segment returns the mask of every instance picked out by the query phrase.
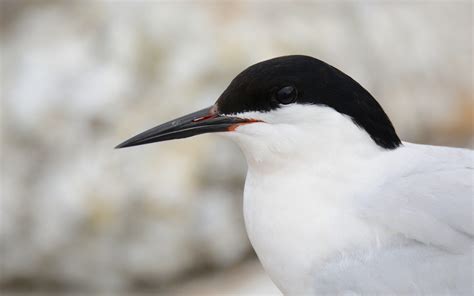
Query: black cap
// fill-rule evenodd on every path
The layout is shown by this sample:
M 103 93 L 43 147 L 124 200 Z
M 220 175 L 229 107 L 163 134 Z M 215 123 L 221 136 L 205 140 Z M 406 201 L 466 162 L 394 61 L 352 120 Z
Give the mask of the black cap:
M 292 99 L 295 104 L 310 104 L 328 106 L 343 114 L 349 116 L 359 127 L 364 129 L 379 146 L 389 149 L 394 149 L 402 144 L 398 137 L 392 124 L 382 108 L 366 89 L 350 77 L 334 67 L 318 59 L 301 55 L 293 55 L 279 57 L 261 62 L 251 66 L 235 77 L 216 103 L 219 114 L 234 114 L 252 111 L 267 112 L 279 108 L 289 101 L 281 101 L 281 96 Z

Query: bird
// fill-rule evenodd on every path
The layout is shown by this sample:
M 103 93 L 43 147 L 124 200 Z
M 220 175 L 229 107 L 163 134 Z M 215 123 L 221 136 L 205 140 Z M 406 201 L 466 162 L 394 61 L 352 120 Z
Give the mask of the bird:
M 469 149 L 418 144 L 401 141 L 387 114 L 373 96 L 355 80 L 338 69 L 316 58 L 303 55 L 289 55 L 269 59 L 250 66 L 235 77 L 213 105 L 154 127 L 129 139 L 115 148 L 120 148 L 189 137 L 206 133 L 218 133 L 236 142 L 244 154 L 247 164 L 243 203 L 244 221 L 249 240 L 266 272 L 284 295 L 357 294 L 439 294 L 473 295 L 473 192 L 474 172 L 473 151 Z

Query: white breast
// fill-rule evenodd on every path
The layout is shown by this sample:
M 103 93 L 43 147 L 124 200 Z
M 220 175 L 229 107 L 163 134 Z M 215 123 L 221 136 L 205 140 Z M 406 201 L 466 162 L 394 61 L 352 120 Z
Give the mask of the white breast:
M 244 213 L 247 230 L 250 240 L 265 269 L 280 289 L 286 294 L 298 294 L 313 291 L 315 269 L 332 256 L 343 253 L 353 245 L 372 247 L 380 244 L 380 238 L 384 233 L 360 220 L 352 210 L 349 197 L 366 183 L 362 177 L 352 178 L 354 174 L 358 174 L 366 159 L 375 158 L 381 151 L 366 134 L 353 124 L 351 120 L 330 108 L 293 105 L 273 112 L 241 114 L 242 117 L 262 119 L 266 123 L 245 125 L 237 129 L 236 133 L 228 133 L 239 145 L 247 158 L 248 170 L 244 194 Z M 340 144 L 346 141 L 352 141 L 357 144 L 347 148 Z
M 465 217 L 469 217 L 469 207 L 452 207 L 453 201 L 460 205 L 472 203 L 472 187 L 467 170 L 472 171 L 472 153 L 453 150 L 424 148 L 409 144 L 405 147 L 394 150 L 385 150 L 376 145 L 371 138 L 348 118 L 329 108 L 314 106 L 300 106 L 296 105 L 263 114 L 242 114 L 243 117 L 257 118 L 267 122 L 245 125 L 228 134 L 239 144 L 247 158 L 248 170 L 244 194 L 244 215 L 249 238 L 266 271 L 279 288 L 287 295 L 310 294 L 371 293 L 451 293 L 471 291 L 470 278 L 472 274 L 472 252 L 467 252 L 465 246 L 472 246 L 472 225 L 465 226 Z M 451 170 L 456 173 L 448 180 L 437 173 L 438 169 L 443 172 Z M 429 178 L 417 178 L 426 175 L 425 169 L 432 173 Z M 442 272 L 445 267 L 451 272 Z M 450 197 L 445 195 L 457 191 Z M 471 163 L 463 164 L 470 159 Z
M 391 197 L 401 201 L 406 198 L 403 194 L 407 191 L 417 195 L 407 196 L 414 201 L 421 198 L 420 192 L 426 192 L 430 199 L 438 198 L 426 186 L 440 188 L 439 180 L 434 179 L 425 184 L 413 184 L 414 189 L 389 186 L 394 176 L 377 164 L 385 165 L 386 158 L 376 158 L 372 164 L 370 160 L 359 166 L 346 165 L 343 172 L 336 173 L 342 166 L 331 171 L 342 178 L 325 177 L 319 174 L 317 168 L 301 164 L 295 167 L 287 166 L 264 174 L 249 167 L 244 194 L 244 214 L 248 235 L 257 254 L 266 271 L 285 295 L 309 295 L 355 293 L 359 294 L 374 293 L 418 293 L 423 294 L 440 293 L 457 294 L 472 291 L 472 251 L 472 222 L 457 223 L 470 212 L 469 206 L 469 188 L 459 188 L 454 184 L 450 194 L 459 194 L 457 203 L 466 203 L 467 207 L 456 210 L 455 216 L 439 221 L 452 211 L 451 206 L 455 201 L 448 196 L 441 196 L 448 201 L 437 218 L 432 211 L 433 203 L 427 202 L 421 207 L 394 203 Z M 366 197 L 378 199 L 367 208 Z M 469 176 L 458 176 L 465 183 Z M 399 159 L 394 151 L 394 160 Z M 444 177 L 447 171 L 441 171 Z M 400 178 L 409 179 L 409 175 Z
M 276 172 L 272 176 L 254 174 L 250 169 L 246 182 L 244 197 L 244 216 L 248 234 L 254 248 L 265 269 L 282 291 L 286 294 L 294 294 L 309 293 L 315 290 L 314 273 L 332 259 L 356 248 L 373 249 L 380 246 L 381 238 L 387 235 L 385 231 L 369 225 L 356 216 L 347 199 L 347 192 L 351 186 L 342 182 L 338 184 L 330 180 L 316 179 L 289 171 Z

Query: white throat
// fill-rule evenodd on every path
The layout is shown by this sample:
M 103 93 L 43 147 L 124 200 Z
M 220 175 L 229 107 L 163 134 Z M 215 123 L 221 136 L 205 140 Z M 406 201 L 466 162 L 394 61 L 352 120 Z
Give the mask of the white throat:
M 352 159 L 371 157 L 385 150 L 377 145 L 363 129 L 359 127 L 347 116 L 340 113 L 329 107 L 312 105 L 291 104 L 276 110 L 264 113 L 260 112 L 250 112 L 237 114 L 238 117 L 256 119 L 264 122 L 242 125 L 233 132 L 225 133 L 238 143 L 246 157 L 250 169 L 258 170 L 277 169 L 292 166 L 298 163 L 304 163 L 322 166 L 331 163 L 341 163 L 345 158 Z
M 269 275 L 284 293 L 311 291 L 311 280 L 312 268 L 329 256 L 334 249 L 342 249 L 348 244 L 360 242 L 376 243 L 369 239 L 372 230 L 361 224 L 358 219 L 350 215 L 340 216 L 349 205 L 349 193 L 358 192 L 368 181 L 373 182 L 374 160 L 387 151 L 378 146 L 365 131 L 353 123 L 351 119 L 328 107 L 292 104 L 267 113 L 251 112 L 237 115 L 241 117 L 262 120 L 263 123 L 246 124 L 227 134 L 238 143 L 247 158 L 248 170 L 244 194 L 244 214 L 248 235 L 259 258 Z M 355 228 L 345 237 L 337 236 L 345 228 Z M 289 283 L 304 283 L 300 286 L 288 286 Z

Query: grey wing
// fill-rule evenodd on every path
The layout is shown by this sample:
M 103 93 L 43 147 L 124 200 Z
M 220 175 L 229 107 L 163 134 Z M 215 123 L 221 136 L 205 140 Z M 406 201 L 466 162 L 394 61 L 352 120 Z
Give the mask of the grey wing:
M 316 280 L 322 294 L 329 291 L 334 287 L 339 287 L 341 294 L 351 292 L 356 293 L 387 294 L 435 294 L 472 295 L 473 254 L 472 250 L 474 233 L 472 219 L 473 184 L 474 174 L 472 162 L 473 151 L 457 149 L 420 146 L 411 146 L 410 150 L 397 159 L 391 159 L 389 164 L 398 169 L 411 160 L 415 163 L 406 166 L 411 168 L 387 178 L 385 182 L 371 193 L 358 198 L 360 215 L 372 225 L 378 225 L 384 229 L 388 229 L 398 237 L 407 238 L 404 242 L 381 246 L 361 254 L 348 254 L 333 262 L 317 275 Z
M 455 253 L 464 252 L 472 247 L 474 233 L 472 216 L 473 212 L 473 187 L 474 171 L 468 160 L 466 164 L 457 164 L 452 166 L 440 165 L 427 165 L 423 169 L 401 176 L 394 181 L 387 182 L 378 189 L 376 193 L 366 198 L 361 206 L 361 213 L 368 219 L 374 220 L 393 231 L 400 233 L 409 238 L 425 244 L 433 245 Z M 378 195 L 384 195 L 381 199 Z
M 372 249 L 364 253 L 345 254 L 326 266 L 315 278 L 320 294 L 330 294 L 334 287 L 338 287 L 340 294 L 423 295 L 472 295 L 473 255 L 472 251 L 473 237 L 472 212 L 472 184 L 470 180 L 472 169 L 466 168 L 458 168 L 410 174 L 385 184 L 373 194 L 365 199 L 360 209 L 363 218 L 408 239 L 403 242 Z

